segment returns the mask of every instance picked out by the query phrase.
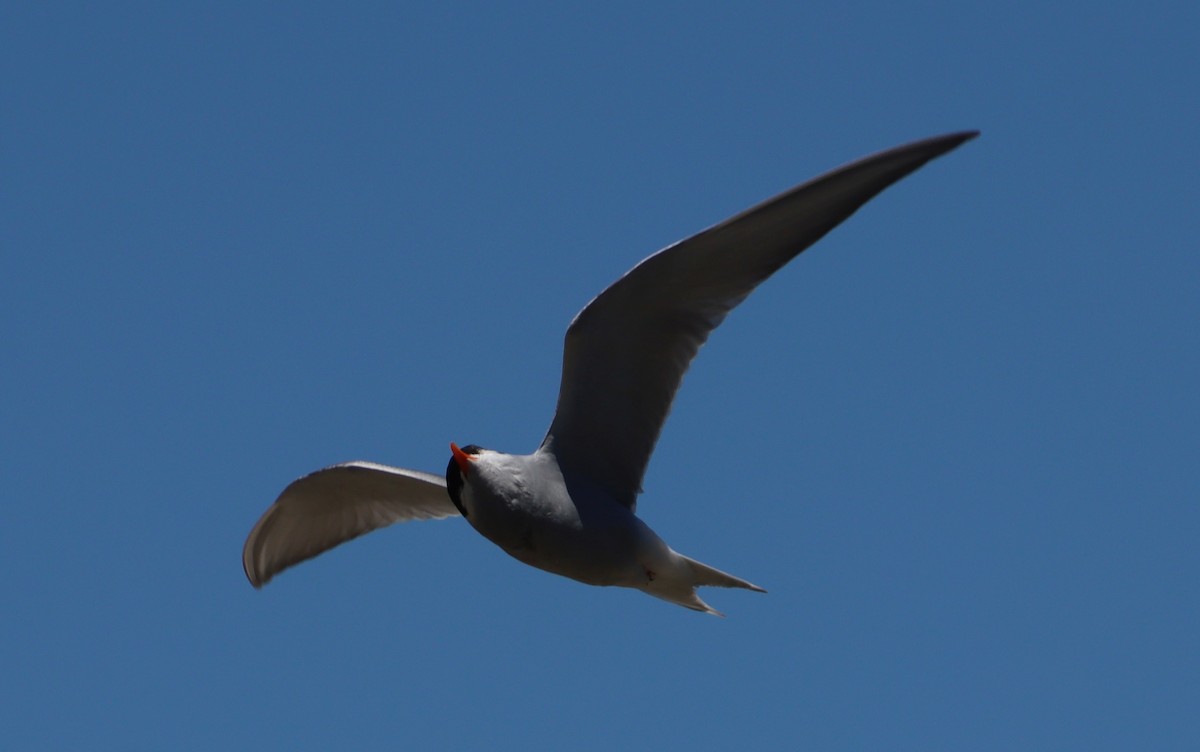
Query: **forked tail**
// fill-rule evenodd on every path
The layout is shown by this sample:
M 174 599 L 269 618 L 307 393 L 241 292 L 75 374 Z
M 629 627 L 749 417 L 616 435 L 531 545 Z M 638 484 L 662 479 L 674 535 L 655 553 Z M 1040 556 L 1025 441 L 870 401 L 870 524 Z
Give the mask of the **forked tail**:
M 672 551 L 671 554 L 677 566 L 664 569 L 641 588 L 646 593 L 694 610 L 724 616 L 706 603 L 696 594 L 696 588 L 702 586 L 735 587 L 761 592 L 766 592 L 763 588 Z

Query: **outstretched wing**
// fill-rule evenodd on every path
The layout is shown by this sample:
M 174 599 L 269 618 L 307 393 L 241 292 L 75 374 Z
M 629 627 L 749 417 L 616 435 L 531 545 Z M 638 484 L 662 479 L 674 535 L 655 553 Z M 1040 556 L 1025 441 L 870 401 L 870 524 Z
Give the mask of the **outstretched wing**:
M 927 139 L 869 156 L 807 182 L 730 219 L 648 257 L 594 299 L 575 317 L 566 334 L 562 378 L 555 416 L 542 447 L 554 453 L 565 471 L 582 474 L 633 509 L 650 456 L 684 373 L 711 331 L 764 280 L 856 211 L 878 193 L 931 160 L 979 134 L 973 130 Z
M 430 474 L 366 462 L 349 462 L 321 469 L 291 483 L 257 522 L 246 540 L 243 551 L 244 571 L 253 586 L 259 588 L 281 571 L 358 536 L 396 522 L 450 517 L 460 514 L 447 495 L 444 478 Z

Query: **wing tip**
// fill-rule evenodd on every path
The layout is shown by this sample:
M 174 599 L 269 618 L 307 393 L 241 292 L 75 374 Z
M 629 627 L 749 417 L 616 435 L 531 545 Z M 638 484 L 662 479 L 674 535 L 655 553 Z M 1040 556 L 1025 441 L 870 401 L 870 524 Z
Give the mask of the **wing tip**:
M 244 571 L 247 579 L 251 585 L 256 590 L 261 590 L 263 586 L 267 584 L 271 579 L 271 575 L 261 576 L 256 572 L 244 567 Z
M 857 161 L 866 162 L 876 157 L 892 153 L 923 154 L 922 164 L 947 153 L 967 142 L 976 138 L 981 135 L 981 130 L 972 129 L 943 134 L 922 139 L 884 151 Z
M 925 140 L 931 142 L 941 142 L 952 143 L 957 145 L 973 139 L 981 135 L 980 129 L 967 129 L 965 130 L 951 132 L 937 136 L 931 137 Z
M 247 579 L 254 589 L 259 590 L 271 579 L 270 575 L 262 576 L 260 574 L 253 565 L 250 552 L 251 544 L 249 539 L 243 553 L 243 570 Z

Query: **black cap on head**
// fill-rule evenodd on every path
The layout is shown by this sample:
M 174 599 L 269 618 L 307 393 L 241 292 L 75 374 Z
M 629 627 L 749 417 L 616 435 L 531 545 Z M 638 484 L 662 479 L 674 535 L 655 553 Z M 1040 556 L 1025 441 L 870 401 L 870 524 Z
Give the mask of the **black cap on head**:
M 452 456 L 447 466 L 446 477 L 447 491 L 453 503 L 464 518 L 469 516 L 461 498 L 461 493 L 464 481 L 463 473 L 459 466 L 456 458 Z M 463 453 L 470 455 L 477 455 L 483 448 L 477 445 L 471 444 L 460 448 Z

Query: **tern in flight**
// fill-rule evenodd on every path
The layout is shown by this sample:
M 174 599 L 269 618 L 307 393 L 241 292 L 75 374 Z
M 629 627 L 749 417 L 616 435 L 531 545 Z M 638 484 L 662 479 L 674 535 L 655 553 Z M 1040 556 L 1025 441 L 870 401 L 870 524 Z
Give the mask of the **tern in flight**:
M 629 587 L 697 611 L 718 614 L 695 593 L 698 586 L 735 587 L 764 592 L 760 587 L 675 552 L 634 513 L 644 473 L 684 373 L 708 336 L 757 286 L 891 184 L 979 134 L 973 130 L 929 138 L 863 158 L 803 184 L 646 258 L 585 306 L 567 328 L 556 413 L 540 446 L 532 454 L 516 455 L 475 446 L 450 444 L 451 456 L 444 477 L 360 460 L 320 469 L 289 484 L 255 524 L 244 545 L 242 565 L 251 584 L 259 588 L 281 571 L 363 534 L 396 522 L 462 516 L 482 535 L 520 562 L 592 585 Z

